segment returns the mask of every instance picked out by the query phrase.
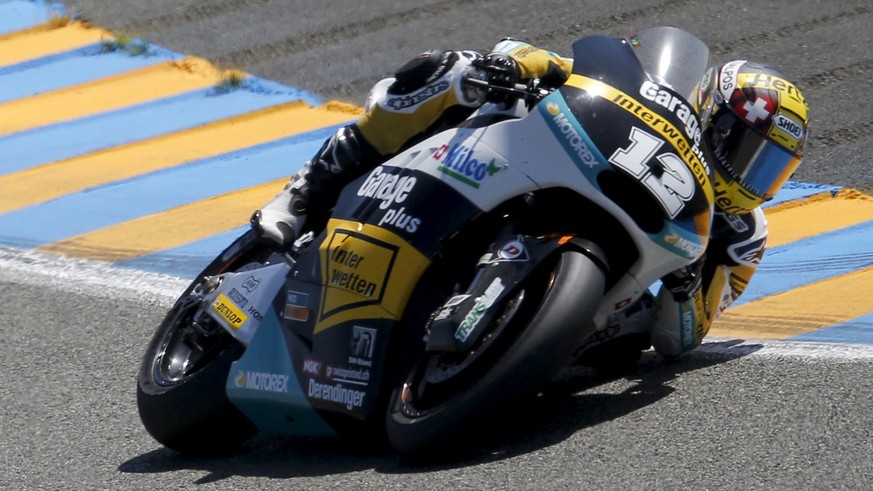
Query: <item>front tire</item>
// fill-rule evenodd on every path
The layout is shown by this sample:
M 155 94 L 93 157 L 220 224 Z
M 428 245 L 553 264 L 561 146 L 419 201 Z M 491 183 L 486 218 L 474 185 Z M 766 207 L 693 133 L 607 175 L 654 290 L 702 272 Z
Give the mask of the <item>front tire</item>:
M 534 395 L 550 377 L 567 364 L 573 352 L 593 330 L 592 320 L 604 291 L 605 275 L 598 265 L 582 253 L 575 250 L 566 250 L 526 280 L 504 304 L 502 313 L 495 317 L 481 343 L 467 353 L 426 353 L 421 361 L 392 393 L 386 417 L 386 433 L 393 447 L 405 453 L 428 452 L 452 445 L 456 447 L 485 427 L 484 423 L 501 409 L 510 410 L 513 404 L 525 397 Z
M 137 401 L 140 418 L 145 428 L 152 437 L 167 448 L 189 455 L 200 455 L 224 453 L 234 450 L 256 433 L 257 429 L 228 399 L 225 388 L 231 365 L 243 355 L 244 347 L 220 327 L 194 318 L 200 308 L 196 293 L 204 278 L 263 259 L 270 252 L 259 248 L 250 249 L 252 237 L 248 234 L 240 238 L 198 276 L 167 314 L 155 333 L 145 353 L 138 376 Z

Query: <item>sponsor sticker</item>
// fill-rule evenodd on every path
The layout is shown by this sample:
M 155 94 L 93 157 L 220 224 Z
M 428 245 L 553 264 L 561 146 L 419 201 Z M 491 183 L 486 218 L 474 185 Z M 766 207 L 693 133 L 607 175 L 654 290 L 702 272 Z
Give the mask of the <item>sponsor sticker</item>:
M 242 312 L 225 294 L 219 294 L 211 306 L 212 310 L 228 323 L 229 326 L 234 329 L 238 329 L 247 319 L 247 315 Z
M 348 410 L 362 407 L 366 393 L 361 391 L 344 387 L 343 384 L 336 384 L 320 383 L 310 378 L 307 393 L 308 397 L 322 401 L 335 403 L 343 405 Z
M 413 94 L 403 96 L 393 97 L 386 102 L 387 106 L 397 111 L 401 111 L 419 104 L 427 100 L 448 89 L 450 85 L 449 82 L 444 80 L 430 85 Z
M 316 376 L 321 376 L 322 361 L 309 358 L 304 358 L 303 365 L 303 372 L 309 375 Z
M 332 381 L 346 383 L 356 385 L 367 385 L 370 378 L 370 370 L 366 368 L 351 368 L 343 367 L 327 366 L 325 374 L 327 378 L 331 379 Z
M 292 291 L 288 290 L 286 297 L 286 305 L 282 316 L 287 319 L 300 322 L 306 322 L 309 318 L 309 313 L 308 304 L 309 302 L 307 293 Z
M 359 326 L 353 326 L 352 337 L 350 343 L 350 352 L 353 357 L 367 359 L 372 359 L 377 335 L 376 329 Z
M 678 235 L 671 233 L 664 237 L 665 242 L 682 253 L 687 257 L 692 258 L 696 258 L 703 254 L 705 247 L 698 243 L 693 242 Z
M 451 145 L 443 145 L 433 154 L 433 158 L 441 163 L 437 170 L 467 185 L 478 189 L 485 179 L 498 173 L 501 169 L 496 163 L 496 158 L 489 158 L 475 155 L 473 148 L 458 143 Z
M 239 371 L 234 380 L 236 387 L 260 391 L 286 393 L 288 392 L 288 385 L 289 375 L 252 371 Z
M 228 294 L 228 297 L 241 308 L 243 308 L 248 304 L 248 299 L 236 289 L 232 288 Z
M 467 294 L 457 295 L 451 298 L 442 306 L 437 314 L 434 318 L 434 320 L 441 320 L 447 318 L 452 315 L 454 311 L 456 306 L 460 304 L 471 296 Z
M 412 246 L 407 240 L 385 228 L 353 221 L 330 219 L 327 228 L 327 239 L 319 246 L 323 287 L 314 334 L 341 323 L 361 319 L 396 319 L 402 314 L 411 291 L 408 286 L 417 280 L 430 263 L 429 259 Z
M 340 310 L 358 305 L 378 303 L 382 297 L 387 281 L 396 259 L 397 249 L 391 245 L 351 231 L 336 230 L 323 252 L 327 287 L 322 307 L 322 319 Z
M 583 136 L 584 132 L 571 114 L 568 118 L 569 108 L 563 108 L 555 100 L 545 103 L 546 118 L 565 150 L 573 157 L 575 162 L 590 170 L 598 167 L 599 161 L 592 150 L 593 144 L 587 136 Z
M 523 242 L 520 240 L 514 240 L 505 244 L 498 252 L 498 259 L 508 261 L 524 261 L 528 259 L 527 252 Z
M 413 176 L 402 176 L 388 172 L 386 169 L 380 166 L 373 169 L 357 191 L 357 196 L 377 199 L 381 201 L 379 208 L 384 210 L 394 205 L 403 203 L 407 198 L 415 187 L 417 182 L 417 178 Z
M 491 307 L 499 296 L 506 289 L 499 277 L 493 280 L 482 296 L 477 299 L 470 311 L 465 317 L 459 326 L 455 333 L 455 338 L 462 342 L 466 341 L 470 334 L 478 324 L 487 309 Z
M 250 294 L 256 290 L 261 281 L 253 276 L 249 276 L 244 282 L 242 286 L 246 291 Z

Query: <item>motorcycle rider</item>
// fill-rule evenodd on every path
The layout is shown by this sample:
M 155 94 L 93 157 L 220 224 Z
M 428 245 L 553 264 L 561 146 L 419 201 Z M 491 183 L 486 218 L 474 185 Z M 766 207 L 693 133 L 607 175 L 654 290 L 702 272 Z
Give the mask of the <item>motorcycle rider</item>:
M 709 69 L 701 83 L 696 106 L 704 129 L 703 136 L 716 157 L 712 179 L 716 203 L 709 244 L 703 256 L 694 263 L 660 279 L 663 285 L 656 297 L 648 293 L 613 317 L 607 327 L 596 332 L 580 351 L 579 362 L 597 367 L 619 359 L 614 353 L 627 352 L 636 360 L 640 352 L 652 346 L 663 356 L 674 357 L 699 346 L 715 318 L 743 293 L 766 248 L 767 224 L 760 205 L 773 197 L 800 164 L 808 128 L 808 108 L 798 88 L 772 67 L 738 59 Z M 322 230 L 332 206 L 344 185 L 403 149 L 443 129 L 458 124 L 485 102 L 502 103 L 508 99 L 504 92 L 471 88 L 461 82 L 465 76 L 485 79 L 494 84 L 508 86 L 538 77 L 544 87 L 556 88 L 566 81 L 572 69 L 572 60 L 508 37 L 497 44 L 492 52 L 484 56 L 472 51 L 435 50 L 423 53 L 406 63 L 391 77 L 378 82 L 369 93 L 362 119 L 338 130 L 272 200 L 252 215 L 251 224 L 258 235 L 283 245 L 293 243 L 305 225 L 308 230 Z

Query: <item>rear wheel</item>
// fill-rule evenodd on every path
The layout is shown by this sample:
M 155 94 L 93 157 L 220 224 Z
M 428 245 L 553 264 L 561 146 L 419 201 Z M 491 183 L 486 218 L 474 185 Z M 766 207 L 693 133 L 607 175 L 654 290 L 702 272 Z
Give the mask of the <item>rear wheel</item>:
M 463 353 L 426 353 L 392 394 L 386 418 L 386 431 L 391 444 L 401 452 L 416 453 L 459 443 L 475 434 L 474 429 L 484 428 L 485 419 L 524 397 L 534 395 L 546 381 L 568 362 L 572 353 L 590 333 L 591 322 L 604 290 L 604 272 L 585 255 L 575 250 L 568 250 L 542 265 L 539 271 L 527 278 L 503 304 L 501 313 L 495 317 L 477 344 L 470 351 Z

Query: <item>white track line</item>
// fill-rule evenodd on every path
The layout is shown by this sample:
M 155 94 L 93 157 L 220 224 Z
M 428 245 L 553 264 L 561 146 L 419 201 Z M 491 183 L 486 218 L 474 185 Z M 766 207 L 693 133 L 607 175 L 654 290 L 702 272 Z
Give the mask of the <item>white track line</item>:
M 145 297 L 169 307 L 189 283 L 190 279 L 112 266 L 101 262 L 68 258 L 9 248 L 0 248 L 0 280 L 11 281 L 33 285 L 48 285 L 59 289 L 106 297 L 119 297 L 132 300 L 142 301 Z M 721 356 L 763 356 L 772 357 L 853 361 L 873 360 L 873 345 L 802 342 L 771 340 L 711 338 L 693 352 L 698 356 L 714 355 Z
M 142 300 L 144 296 L 170 306 L 192 280 L 189 279 L 111 266 L 107 263 L 94 261 L 61 257 L 34 252 L 8 248 L 0 248 L 0 280 L 12 281 L 33 285 L 48 285 L 62 290 L 85 293 L 97 296 L 110 296 Z

